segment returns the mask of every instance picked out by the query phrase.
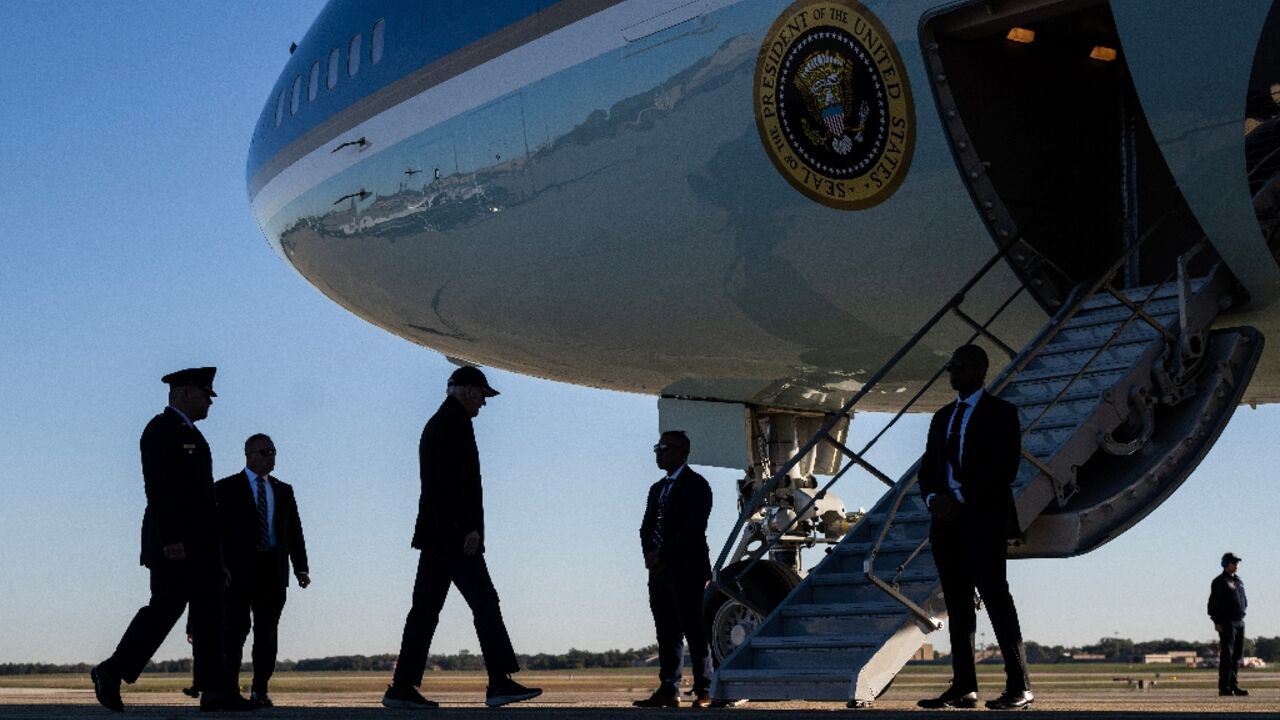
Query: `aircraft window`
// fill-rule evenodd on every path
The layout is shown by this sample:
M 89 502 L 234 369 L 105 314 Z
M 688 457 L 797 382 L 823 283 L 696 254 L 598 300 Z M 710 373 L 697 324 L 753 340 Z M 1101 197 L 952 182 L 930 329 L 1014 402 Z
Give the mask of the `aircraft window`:
M 281 90 L 278 96 L 275 117 L 275 124 L 277 127 L 281 125 L 283 118 L 285 91 Z
M 290 107 L 290 115 L 296 114 L 298 110 L 302 91 L 302 76 L 298 74 L 295 78 L 293 85 L 293 89 Z
M 320 70 L 320 64 L 317 60 L 311 67 L 309 78 L 308 93 L 308 101 L 314 101 L 318 94 Z
M 384 53 L 385 31 L 385 19 L 379 19 L 373 27 L 371 42 L 371 61 L 374 65 L 380 62 Z
M 327 88 L 331 90 L 336 86 L 339 75 L 339 69 L 340 51 L 337 47 L 331 50 L 329 58 L 327 77 Z
M 348 74 L 353 77 L 359 72 L 362 40 L 362 34 L 356 34 L 350 41 L 348 60 Z

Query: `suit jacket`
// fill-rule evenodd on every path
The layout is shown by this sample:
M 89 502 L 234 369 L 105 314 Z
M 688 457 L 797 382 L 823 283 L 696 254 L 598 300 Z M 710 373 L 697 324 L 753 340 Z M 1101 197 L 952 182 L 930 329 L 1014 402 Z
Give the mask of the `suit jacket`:
M 1021 458 L 1020 424 L 1016 408 L 1011 404 L 984 391 L 972 411 L 965 429 L 961 467 L 956 474 L 965 502 L 964 508 L 984 522 L 1003 524 L 1005 538 L 1017 538 L 1021 533 L 1012 492 Z M 923 496 L 951 492 L 947 482 L 947 433 L 957 400 L 935 412 L 930 425 L 925 452 L 919 471 L 920 490 Z
M 147 503 L 142 524 L 140 564 L 154 568 L 165 562 L 163 547 L 182 542 L 189 561 L 217 564 L 219 551 L 210 449 L 202 434 L 170 407 L 147 423 L 140 439 L 141 462 Z
M 424 427 L 419 446 L 419 458 L 421 489 L 418 514 L 411 546 L 418 549 L 429 547 L 461 550 L 466 535 L 474 531 L 481 536 L 480 552 L 484 552 L 484 526 L 483 497 L 479 457 L 471 417 L 459 401 L 447 396 L 441 406 Z
M 260 525 L 256 494 L 250 484 L 246 473 L 242 471 L 217 481 L 215 489 L 224 560 L 233 582 L 247 582 L 252 580 L 257 565 Z M 274 549 L 276 568 L 273 580 L 283 587 L 288 585 L 290 560 L 295 573 L 309 572 L 303 529 L 292 486 L 272 476 L 267 476 L 274 498 L 273 528 L 276 541 Z
M 666 566 L 662 572 L 678 574 L 705 582 L 711 576 L 708 545 L 706 539 L 706 529 L 712 505 L 712 492 L 705 478 L 686 465 L 676 479 L 662 510 L 661 533 L 661 546 L 654 544 L 654 531 L 658 526 L 658 500 L 663 485 L 667 482 L 665 476 L 650 487 L 640 531 L 642 549 L 645 554 L 655 551 Z

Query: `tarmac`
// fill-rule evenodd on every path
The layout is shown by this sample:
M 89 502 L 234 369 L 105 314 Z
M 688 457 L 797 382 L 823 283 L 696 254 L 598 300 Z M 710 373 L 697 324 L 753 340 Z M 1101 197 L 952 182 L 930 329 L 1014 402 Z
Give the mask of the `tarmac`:
M 380 705 L 380 692 L 306 692 L 273 694 L 277 707 L 238 715 L 257 718 L 317 718 L 328 720 L 417 716 L 447 717 L 453 720 L 488 719 L 504 712 L 520 720 L 628 720 L 709 714 L 725 720 L 747 720 L 832 718 L 834 714 L 843 713 L 869 719 L 909 716 L 913 718 L 952 717 L 966 713 L 1002 714 L 988 709 L 928 711 L 915 708 L 915 695 L 892 689 L 871 708 L 849 709 L 839 703 L 795 702 L 750 702 L 740 706 L 706 710 L 682 709 L 639 709 L 629 706 L 636 694 L 616 691 L 574 693 L 557 691 L 527 702 L 496 709 L 484 707 L 482 693 L 468 692 L 427 693 L 442 707 L 427 711 L 389 710 Z M 1244 698 L 1222 698 L 1201 689 L 1174 689 L 1143 691 L 1114 690 L 1090 693 L 1042 691 L 1031 709 L 1015 711 L 1021 719 L 1043 717 L 1064 720 L 1092 718 L 1120 719 L 1170 717 L 1180 720 L 1275 717 L 1280 714 L 1280 689 L 1261 689 Z M 209 717 L 199 712 L 197 702 L 175 693 L 125 693 L 126 712 L 120 716 L 97 705 L 91 689 L 10 688 L 0 688 L 0 720 L 139 718 L 168 718 Z

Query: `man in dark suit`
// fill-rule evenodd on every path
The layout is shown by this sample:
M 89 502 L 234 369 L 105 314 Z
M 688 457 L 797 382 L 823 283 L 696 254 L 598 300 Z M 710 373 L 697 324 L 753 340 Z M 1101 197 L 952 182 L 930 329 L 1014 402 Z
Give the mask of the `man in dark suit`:
M 951 384 L 958 398 L 933 416 L 919 473 L 921 491 L 932 517 L 930 540 L 945 599 L 952 652 L 953 676 L 951 685 L 941 696 L 918 702 L 924 708 L 976 707 L 978 686 L 974 661 L 974 634 L 976 629 L 975 588 L 985 603 L 1005 662 L 1006 684 L 1002 696 L 985 704 L 991 709 L 1016 709 L 1028 706 L 1034 700 L 1027 675 L 1024 648 L 1017 613 L 1006 580 L 1007 540 L 1021 535 L 1012 490 L 1020 462 L 1021 434 L 1016 407 L 982 390 L 989 364 L 986 352 L 974 344 L 957 348 L 947 366 Z
M 254 639 L 252 651 L 253 680 L 250 700 L 263 707 L 273 707 L 267 686 L 275 668 L 278 643 L 278 624 L 286 598 L 290 560 L 300 588 L 308 588 L 310 581 L 304 535 L 293 490 L 290 485 L 270 475 L 275 465 L 276 449 L 271 438 L 264 434 L 254 434 L 245 441 L 245 470 L 216 482 L 215 492 L 222 534 L 224 560 L 230 580 L 226 603 L 226 631 L 224 649 L 229 677 L 238 681 L 244 646 L 252 621 Z
M 141 564 L 150 569 L 150 603 L 137 612 L 112 656 L 94 668 L 91 674 L 98 702 L 113 711 L 124 711 L 119 689 L 121 679 L 132 684 L 189 605 L 197 685 L 204 691 L 199 703 L 204 710 L 236 711 L 253 709 L 253 705 L 239 694 L 225 674 L 221 643 L 221 604 L 224 579 L 217 526 L 210 448 L 194 423 L 205 418 L 216 394 L 211 387 L 217 369 L 208 367 L 183 370 L 167 375 L 161 380 L 169 385 L 169 406 L 147 424 L 140 440 L 141 461 L 147 502 L 141 533 Z
M 687 466 L 691 443 L 686 434 L 679 431 L 663 432 L 654 448 L 656 463 L 667 474 L 650 487 L 640 531 L 640 537 L 645 565 L 649 572 L 648 588 L 650 605 L 655 621 L 659 653 L 659 688 L 648 698 L 632 703 L 639 707 L 678 707 L 685 640 L 692 656 L 694 707 L 711 707 L 710 690 L 712 666 L 708 637 L 702 619 L 702 600 L 706 584 L 711 576 L 706 529 L 712 505 L 712 494 L 707 480 Z
M 420 709 L 434 707 L 438 704 L 421 696 L 416 688 L 422 683 L 431 642 L 450 586 L 456 584 L 471 610 L 489 680 L 485 704 L 494 707 L 537 697 L 542 690 L 521 685 L 509 676 L 520 669 L 500 610 L 499 599 L 485 562 L 485 535 L 480 464 L 472 422 L 488 398 L 498 395 L 478 368 L 467 366 L 457 369 L 448 380 L 446 399 L 424 428 L 419 447 L 421 494 L 412 547 L 421 551 L 412 598 L 393 679 L 381 702 L 386 707 Z

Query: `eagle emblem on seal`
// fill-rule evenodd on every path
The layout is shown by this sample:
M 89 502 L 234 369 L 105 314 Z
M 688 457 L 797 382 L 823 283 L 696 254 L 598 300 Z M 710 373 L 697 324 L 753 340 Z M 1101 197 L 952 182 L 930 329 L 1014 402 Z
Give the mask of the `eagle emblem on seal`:
M 850 126 L 846 119 L 853 115 L 854 93 L 852 72 L 848 61 L 837 53 L 820 50 L 805 59 L 793 82 L 802 93 L 810 115 L 816 126 L 802 119 L 804 131 L 809 140 L 816 145 L 827 145 L 839 155 L 848 155 L 855 141 L 862 142 L 865 123 L 870 110 L 865 100 L 858 103 L 856 125 Z

